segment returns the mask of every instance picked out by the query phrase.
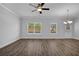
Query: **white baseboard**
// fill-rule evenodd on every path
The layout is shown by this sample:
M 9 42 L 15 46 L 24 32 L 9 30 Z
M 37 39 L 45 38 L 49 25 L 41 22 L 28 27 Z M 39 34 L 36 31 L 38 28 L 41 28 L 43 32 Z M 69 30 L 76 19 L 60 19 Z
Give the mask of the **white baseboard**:
M 67 37 L 20 37 L 20 39 L 73 39 L 75 38 Z
M 6 42 L 8 43 L 2 44 L 0 46 L 0 48 L 2 48 L 18 40 L 20 39 L 18 37 L 13 40 Z
M 79 37 L 74 37 L 74 39 L 79 40 Z

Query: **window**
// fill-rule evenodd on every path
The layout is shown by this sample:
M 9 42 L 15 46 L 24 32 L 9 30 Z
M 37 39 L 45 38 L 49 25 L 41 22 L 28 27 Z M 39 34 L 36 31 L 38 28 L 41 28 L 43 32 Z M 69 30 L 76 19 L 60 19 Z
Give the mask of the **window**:
M 41 29 L 41 24 L 37 23 L 36 25 L 35 23 L 35 33 L 40 33 Z
M 39 23 L 29 23 L 28 26 L 28 33 L 40 33 L 41 31 L 41 24 Z
M 33 23 L 29 23 L 28 26 L 28 31 L 29 33 L 33 33 L 34 31 L 34 24 Z

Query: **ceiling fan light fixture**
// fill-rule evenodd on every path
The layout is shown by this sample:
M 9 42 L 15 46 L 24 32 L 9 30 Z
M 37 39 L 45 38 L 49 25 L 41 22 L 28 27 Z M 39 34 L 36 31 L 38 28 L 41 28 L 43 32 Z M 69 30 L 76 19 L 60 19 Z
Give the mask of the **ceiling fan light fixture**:
M 41 14 L 42 14 L 42 11 L 45 10 L 49 10 L 49 8 L 45 8 L 45 6 L 43 9 L 43 7 L 45 3 L 38 3 L 36 6 L 32 4 L 29 4 L 29 5 L 34 7 L 35 9 L 36 10 L 32 10 L 32 12 L 37 11 Z
M 37 11 L 42 11 L 42 9 L 40 8 L 38 8 Z

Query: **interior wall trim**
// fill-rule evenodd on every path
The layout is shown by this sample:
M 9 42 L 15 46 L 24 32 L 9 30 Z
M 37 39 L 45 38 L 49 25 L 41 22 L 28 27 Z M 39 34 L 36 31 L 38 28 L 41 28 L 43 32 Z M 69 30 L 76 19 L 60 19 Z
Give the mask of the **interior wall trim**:
M 16 13 L 7 7 L 1 3 L 0 4 L 1 8 L 2 7 L 9 12 L 18 17 L 19 17 Z
M 0 45 L 0 49 L 4 47 L 13 43 L 20 39 L 19 37 L 15 38 L 14 40 L 10 40 L 10 41 L 4 44 Z
M 64 38 L 62 37 L 57 37 L 59 38 L 55 37 L 20 37 L 20 39 L 74 39 L 76 38 L 67 37 L 69 38 L 65 37 Z
M 74 39 L 79 40 L 79 37 L 74 37 Z

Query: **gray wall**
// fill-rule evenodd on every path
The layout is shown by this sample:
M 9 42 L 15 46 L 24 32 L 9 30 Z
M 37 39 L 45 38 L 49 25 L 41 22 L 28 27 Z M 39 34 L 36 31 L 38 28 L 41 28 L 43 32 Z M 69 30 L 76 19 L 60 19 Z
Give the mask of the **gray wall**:
M 72 31 L 73 33 L 73 28 L 71 24 L 71 30 L 70 31 L 66 31 L 65 28 L 64 24 L 63 23 L 64 20 L 62 19 L 60 19 L 54 16 L 32 16 L 34 17 L 30 16 L 26 16 L 20 19 L 20 37 L 23 38 L 34 38 L 38 37 L 43 38 L 72 38 L 73 34 Z M 40 33 L 35 34 L 34 32 L 34 34 L 30 33 L 27 32 L 27 24 L 30 22 L 37 22 L 42 23 L 42 32 Z M 55 24 L 56 22 L 57 26 L 57 32 L 55 33 L 50 33 L 49 29 L 50 31 L 50 24 L 53 23 Z
M 0 48 L 5 46 L 17 40 L 17 39 L 19 35 L 19 19 L 14 15 L 8 11 L 4 8 L 0 6 Z

